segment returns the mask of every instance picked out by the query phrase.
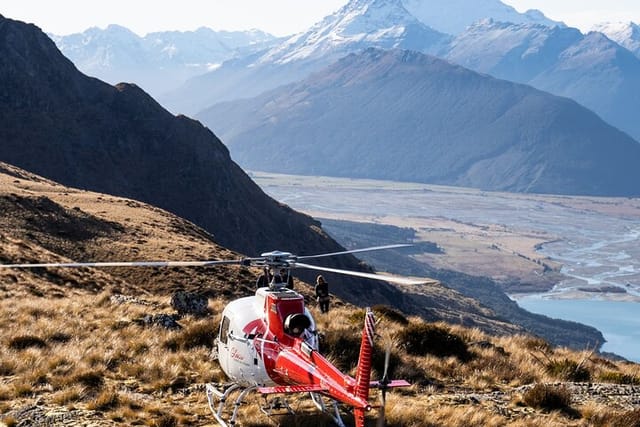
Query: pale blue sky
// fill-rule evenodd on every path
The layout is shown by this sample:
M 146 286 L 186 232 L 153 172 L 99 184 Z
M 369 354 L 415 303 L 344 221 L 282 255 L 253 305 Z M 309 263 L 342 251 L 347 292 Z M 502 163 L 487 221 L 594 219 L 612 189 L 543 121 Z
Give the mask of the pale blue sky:
M 140 35 L 153 31 L 170 30 L 193 30 L 203 25 L 218 30 L 224 29 L 229 30 L 258 28 L 276 35 L 286 35 L 304 30 L 317 21 L 345 4 L 347 0 L 185 0 L 171 2 L 154 0 L 112 0 L 108 1 L 72 0 L 45 1 L 41 0 L 1 0 L 0 13 L 6 17 L 34 23 L 47 32 L 63 35 L 83 31 L 89 27 L 96 26 L 103 28 L 112 23 L 124 25 Z M 630 20 L 640 24 L 640 0 L 503 0 L 520 11 L 532 8 L 540 9 L 550 18 L 563 21 L 584 31 L 589 29 L 594 23 L 606 21 Z

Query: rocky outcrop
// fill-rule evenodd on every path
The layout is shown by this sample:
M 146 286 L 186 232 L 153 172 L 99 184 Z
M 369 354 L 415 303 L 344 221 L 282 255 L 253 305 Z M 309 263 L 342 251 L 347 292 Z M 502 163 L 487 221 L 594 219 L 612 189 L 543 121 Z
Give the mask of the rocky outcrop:
M 177 311 L 178 315 L 183 315 L 188 314 L 198 316 L 200 317 L 209 314 L 208 304 L 208 300 L 205 296 L 190 292 L 178 291 L 173 294 L 171 298 L 171 306 Z

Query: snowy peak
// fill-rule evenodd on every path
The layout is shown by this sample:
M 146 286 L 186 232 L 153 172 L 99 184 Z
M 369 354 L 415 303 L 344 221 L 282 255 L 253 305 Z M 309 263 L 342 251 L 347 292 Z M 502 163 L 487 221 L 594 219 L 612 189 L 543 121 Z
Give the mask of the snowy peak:
M 489 18 L 499 21 L 515 23 L 538 24 L 549 26 L 564 26 L 563 23 L 550 20 L 539 10 L 530 10 L 524 13 L 519 13 L 512 7 L 505 4 L 498 0 L 402 0 L 408 11 L 418 18 L 423 23 L 441 32 L 455 35 L 461 33 L 471 24 L 481 20 Z
M 631 54 L 600 32 L 590 32 L 578 43 L 574 44 L 563 52 L 561 56 L 562 64 L 562 69 L 591 70 L 595 67 L 610 67 L 613 61 L 616 61 L 621 55 L 633 58 Z
M 348 3 L 334 15 L 326 18 L 318 25 L 325 33 L 329 30 L 337 38 L 367 38 L 371 40 L 391 34 L 401 36 L 408 26 L 418 26 L 422 25 L 416 18 L 407 11 L 400 0 L 353 0 Z
M 549 27 L 544 25 L 525 23 L 516 24 L 504 22 L 498 22 L 488 19 L 470 26 L 453 40 L 445 57 L 451 61 L 480 72 L 489 73 L 497 77 L 504 78 L 521 82 L 525 82 L 556 62 L 560 54 L 569 47 L 579 42 L 583 37 L 579 30 L 566 27 Z
M 631 51 L 637 56 L 640 57 L 640 26 L 632 22 L 606 22 L 595 25 L 592 29 L 604 34 L 612 40 Z
M 90 28 L 83 32 L 64 36 L 50 35 L 64 55 L 68 57 L 83 72 L 114 84 L 123 81 L 134 82 L 155 96 L 179 86 L 187 79 L 195 75 L 206 73 L 226 60 L 245 53 L 266 48 L 277 39 L 269 34 L 255 30 L 243 32 L 216 31 L 203 27 L 193 31 L 170 31 L 150 33 L 142 37 L 124 27 L 117 25 L 110 25 L 104 29 L 96 27 Z
M 414 25 L 418 23 L 417 19 L 410 14 L 403 6 L 401 0 L 352 0 L 338 14 L 340 18 L 340 22 L 336 26 L 343 35 L 351 35 L 366 34 L 388 28 L 396 28 L 408 25 Z
M 312 26 L 307 32 L 293 36 L 281 46 L 272 50 L 258 62 L 265 63 L 285 63 L 303 60 L 313 60 L 329 55 L 333 57 L 364 48 L 370 47 L 391 48 L 400 47 L 424 51 L 435 50 L 437 46 L 449 37 L 426 26 L 406 10 L 401 0 L 352 0 L 334 14 L 327 16 L 321 21 Z

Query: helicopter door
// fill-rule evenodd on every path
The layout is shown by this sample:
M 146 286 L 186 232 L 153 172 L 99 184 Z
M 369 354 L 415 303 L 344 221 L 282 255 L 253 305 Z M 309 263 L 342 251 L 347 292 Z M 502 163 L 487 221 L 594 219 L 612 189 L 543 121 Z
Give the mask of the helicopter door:
M 228 346 L 230 323 L 230 319 L 226 316 L 224 316 L 221 323 L 219 332 L 218 343 L 218 359 L 221 366 L 226 372 L 228 369 L 228 363 L 229 351 Z

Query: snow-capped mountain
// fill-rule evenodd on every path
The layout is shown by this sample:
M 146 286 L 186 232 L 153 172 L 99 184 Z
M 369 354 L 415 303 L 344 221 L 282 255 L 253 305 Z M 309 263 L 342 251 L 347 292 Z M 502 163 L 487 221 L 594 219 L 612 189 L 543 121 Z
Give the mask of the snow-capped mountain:
M 492 19 L 496 21 L 531 24 L 539 24 L 547 26 L 565 26 L 562 22 L 558 22 L 548 19 L 541 11 L 533 9 L 522 13 L 517 12 L 514 8 L 498 0 L 403 0 L 405 7 L 423 23 L 441 32 L 456 35 L 465 30 L 467 26 L 484 19 Z
M 204 122 L 209 114 L 217 124 L 213 129 L 227 144 L 234 159 L 245 168 L 283 173 L 368 178 L 457 185 L 495 190 L 565 194 L 638 195 L 640 190 L 640 144 L 576 102 L 522 85 L 480 74 L 431 56 L 404 50 L 381 50 L 372 48 L 346 57 L 302 81 L 274 89 L 257 97 L 217 104 L 197 117 Z
M 221 67 L 205 75 L 194 78 L 177 91 L 160 100 L 175 112 L 194 113 L 218 102 L 230 99 L 254 96 L 266 90 L 304 78 L 310 74 L 350 53 L 371 47 L 384 48 L 401 48 L 433 53 L 442 49 L 450 39 L 448 35 L 438 32 L 423 24 L 407 11 L 400 0 L 352 0 L 333 14 L 328 16 L 305 32 L 293 36 L 262 54 L 224 63 Z
M 562 27 L 557 26 L 553 27 L 535 24 L 517 24 L 502 22 L 498 22 L 488 19 L 479 22 L 470 26 L 450 43 L 447 52 L 443 55 L 446 59 L 470 69 L 490 74 L 496 77 L 519 82 L 527 82 L 557 62 L 560 54 L 572 45 L 580 41 L 584 37 L 580 31 L 574 28 Z
M 134 82 L 154 95 L 158 95 L 176 87 L 192 76 L 205 73 L 230 58 L 270 46 L 277 38 L 257 30 L 242 32 L 215 31 L 204 27 L 194 31 L 181 32 L 177 31 L 157 32 L 141 37 L 124 27 L 110 24 L 106 29 L 91 28 L 83 32 L 64 36 L 50 35 L 62 52 L 83 72 L 111 83 L 125 82 Z
M 406 10 L 401 0 L 352 0 L 334 14 L 328 16 L 314 25 L 306 32 L 293 36 L 280 46 L 272 49 L 257 62 L 285 63 L 285 62 L 325 57 L 330 53 L 333 58 L 359 49 L 373 46 L 381 48 L 404 48 L 428 52 L 437 50 L 447 37 L 422 23 Z
M 640 57 L 640 25 L 630 22 L 608 22 L 595 25 L 592 29 L 595 31 L 601 32 L 611 39 L 632 52 L 637 56 Z
M 610 123 L 640 140 L 640 124 L 637 119 L 637 113 L 640 109 L 640 60 L 629 51 L 597 31 L 584 35 L 575 29 L 526 24 L 511 24 L 487 20 L 470 27 L 451 42 L 449 51 L 443 54 L 446 59 L 471 69 L 505 79 L 528 84 L 554 94 L 571 98 L 596 112 Z

